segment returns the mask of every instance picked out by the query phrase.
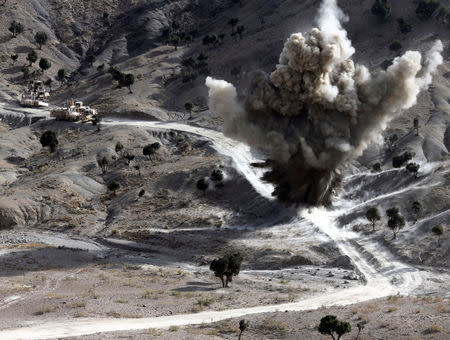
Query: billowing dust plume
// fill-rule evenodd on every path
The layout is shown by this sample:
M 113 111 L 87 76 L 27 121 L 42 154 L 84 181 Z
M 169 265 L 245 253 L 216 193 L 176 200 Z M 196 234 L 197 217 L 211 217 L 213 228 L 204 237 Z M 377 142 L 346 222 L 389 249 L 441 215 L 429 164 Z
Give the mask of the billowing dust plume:
M 442 62 L 442 42 L 437 40 L 423 61 L 420 52 L 409 51 L 394 60 L 388 69 L 372 75 L 364 65 L 356 65 L 351 58 L 355 51 L 341 23 L 346 17 L 337 5 L 336 0 L 323 0 L 317 21 L 318 28 L 313 28 L 309 34 L 296 33 L 291 35 L 285 44 L 275 71 L 268 75 L 260 71 L 254 73 L 244 104 L 238 103 L 235 86 L 225 81 L 207 77 L 206 84 L 209 88 L 209 99 L 210 109 L 223 115 L 225 120 L 224 133 L 263 151 L 269 158 L 265 165 L 272 169 L 265 174 L 264 179 L 275 184 L 276 189 L 273 194 L 283 201 L 302 202 L 313 204 L 329 204 L 335 187 L 340 183 L 342 168 L 351 160 L 360 155 L 367 146 L 378 137 L 388 122 L 402 111 L 415 105 L 418 93 L 430 84 L 432 74 Z

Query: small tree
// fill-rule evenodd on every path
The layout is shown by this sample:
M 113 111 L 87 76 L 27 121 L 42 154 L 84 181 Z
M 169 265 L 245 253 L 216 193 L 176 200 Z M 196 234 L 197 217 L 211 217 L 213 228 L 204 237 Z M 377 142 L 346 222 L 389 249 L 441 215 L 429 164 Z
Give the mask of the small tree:
M 405 166 L 406 163 L 413 158 L 413 154 L 409 152 L 406 152 L 399 156 L 393 157 L 392 162 L 393 167 L 396 168 L 400 168 L 404 166 Z
M 102 173 L 105 174 L 107 172 L 109 163 L 107 158 L 106 157 L 106 156 L 104 157 L 99 160 L 98 159 L 98 164 L 102 170 Z
M 56 146 L 60 143 L 59 142 L 57 138 L 57 135 L 55 131 L 47 130 L 41 135 L 40 140 L 42 147 L 47 147 L 47 145 L 50 149 L 50 152 L 52 153 L 56 150 Z
M 92 125 L 97 126 L 97 131 L 100 131 L 101 129 L 101 124 L 102 118 L 100 116 L 96 115 L 92 118 L 91 123 L 92 121 Z
M 411 208 L 414 216 L 414 223 L 416 223 L 422 211 L 422 206 L 420 202 L 418 201 L 414 201 Z
M 119 190 L 120 186 L 120 184 L 118 182 L 114 181 L 109 184 L 108 185 L 108 190 L 113 192 L 115 197 L 116 194 L 116 191 Z
M 389 218 L 388 223 L 388 227 L 391 231 L 392 230 L 394 237 L 392 238 L 396 239 L 397 235 L 400 230 L 404 228 L 405 224 L 405 220 L 404 217 L 399 214 L 397 214 L 390 217 Z
M 92 67 L 94 62 L 95 62 L 96 58 L 94 54 L 91 53 L 86 56 L 85 60 L 90 66 L 91 67 Z
M 417 178 L 420 165 L 416 163 L 412 162 L 407 164 L 406 169 Z
M 397 40 L 393 41 L 389 46 L 389 49 L 392 51 L 397 51 L 401 50 L 402 46 L 401 42 Z
M 39 45 L 39 49 L 42 49 L 42 45 L 45 45 L 47 43 L 48 39 L 48 35 L 44 32 L 37 32 L 35 35 L 35 40 L 38 45 Z
M 117 142 L 115 147 L 115 151 L 116 153 L 120 153 L 122 156 L 122 154 L 124 147 L 121 142 Z
M 151 161 L 152 159 L 152 157 L 157 151 L 160 147 L 160 143 L 156 142 L 155 143 L 146 145 L 143 149 L 143 155 L 148 156 Z
M 27 56 L 26 60 L 29 61 L 29 66 L 31 67 L 33 63 L 35 63 L 38 59 L 38 55 L 36 51 L 33 50 L 31 51 L 27 54 Z
M 8 29 L 13 35 L 13 37 L 15 37 L 19 34 L 23 33 L 24 29 L 24 26 L 20 23 L 13 20 L 11 23 L 9 28 Z
M 379 163 L 375 163 L 372 167 L 372 172 L 380 172 L 382 171 L 381 164 L 382 163 L 377 162 Z
M 66 79 L 66 70 L 64 69 L 59 69 L 57 73 L 57 79 L 60 83 L 64 83 Z
M 223 173 L 220 169 L 216 169 L 214 170 L 213 170 L 210 177 L 212 181 L 213 181 L 218 184 L 219 184 L 223 181 L 224 177 Z
M 372 223 L 373 231 L 374 233 L 375 231 L 375 226 L 377 221 L 381 220 L 380 212 L 379 212 L 378 208 L 374 207 L 371 207 L 367 210 L 366 214 L 366 218 Z
M 390 3 L 386 0 L 375 0 L 375 2 L 372 7 L 371 10 L 372 14 L 377 16 L 379 19 L 384 20 L 388 19 L 390 17 L 392 9 Z
M 439 6 L 440 5 L 438 0 L 420 0 L 416 9 L 416 13 L 418 18 L 421 20 L 426 20 L 430 19 L 435 11 Z
M 140 166 L 139 165 L 135 165 L 135 167 L 134 167 L 136 171 L 138 171 L 139 176 L 141 176 Z
M 339 340 L 345 334 L 351 332 L 351 326 L 349 322 L 338 320 L 335 315 L 327 315 L 321 319 L 318 330 L 321 334 L 330 335 L 333 340 Z M 337 337 L 338 338 L 334 337 L 336 332 Z
M 399 214 L 400 211 L 398 207 L 394 207 L 390 208 L 386 210 L 386 214 L 388 217 L 389 218 L 393 217 Z
M 13 66 L 15 63 L 18 59 L 18 54 L 13 54 L 15 55 L 11 55 L 10 58 L 12 60 Z
M 384 141 L 386 146 L 388 147 L 389 151 L 392 151 L 392 148 L 397 141 L 398 141 L 398 137 L 397 134 L 393 134 L 393 135 L 385 137 Z
M 128 153 L 125 153 L 124 157 L 127 161 L 127 165 L 129 166 L 132 160 L 133 161 L 135 159 L 135 155 L 132 154 L 127 152 Z
M 362 330 L 364 330 L 365 327 L 363 323 L 357 323 L 358 332 L 356 337 L 355 340 L 358 340 L 359 338 L 359 336 Z
M 241 265 L 243 260 L 241 253 L 235 253 L 233 254 L 227 254 L 222 257 L 213 260 L 210 265 L 210 270 L 214 272 L 214 275 L 220 279 L 222 283 L 222 287 L 225 288 L 229 287 L 229 282 L 232 282 L 233 276 L 237 276 L 239 274 Z
M 119 86 L 127 87 L 129 89 L 129 93 L 133 93 L 131 89 L 131 87 L 134 83 L 135 82 L 135 78 L 133 74 L 121 74 L 123 75 L 119 77 Z
M 228 24 L 231 26 L 232 30 L 231 32 L 233 33 L 234 31 L 235 26 L 239 23 L 239 18 L 235 17 L 233 17 L 228 20 Z
M 141 198 L 145 195 L 145 190 L 143 189 L 142 188 L 139 192 L 138 197 Z
M 440 246 L 440 237 L 443 235 L 444 231 L 444 227 L 441 225 L 437 225 L 432 228 L 432 232 L 438 237 L 438 246 Z
M 30 70 L 29 66 L 25 65 L 23 66 L 22 66 L 21 70 L 23 74 L 23 78 L 26 79 L 30 77 Z
M 189 113 L 189 118 L 191 121 L 192 117 L 192 112 L 194 105 L 190 102 L 186 102 L 184 105 L 185 110 Z
M 51 67 L 51 63 L 48 59 L 44 58 L 41 58 L 39 64 L 39 66 L 43 72 L 44 72 L 50 68 Z
M 247 330 L 249 326 L 249 322 L 243 319 L 241 321 L 240 319 L 239 326 L 239 333 L 238 340 L 241 340 L 242 333 L 246 330 Z
M 203 193 L 205 193 L 209 186 L 207 179 L 203 178 L 202 178 L 198 180 L 196 185 L 199 190 L 203 191 Z
M 181 40 L 179 36 L 175 35 L 170 38 L 170 43 L 174 45 L 175 49 L 176 50 L 177 50 L 179 45 L 181 41 Z
M 408 24 L 403 18 L 399 18 L 397 19 L 398 27 L 401 33 L 406 34 L 410 32 L 411 32 L 412 29 L 410 24 Z
M 418 137 L 419 133 L 419 120 L 418 118 L 414 118 L 413 123 L 413 127 L 416 131 L 416 134 Z
M 240 25 L 238 26 L 236 31 L 240 38 L 241 39 L 243 38 L 243 34 L 245 30 L 245 27 L 242 25 Z

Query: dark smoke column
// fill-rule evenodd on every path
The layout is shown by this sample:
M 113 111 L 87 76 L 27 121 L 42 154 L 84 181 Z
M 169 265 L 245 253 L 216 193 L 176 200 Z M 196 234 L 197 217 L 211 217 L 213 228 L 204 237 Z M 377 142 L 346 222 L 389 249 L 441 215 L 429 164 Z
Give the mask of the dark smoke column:
M 269 157 L 265 165 L 271 169 L 265 174 L 264 179 L 276 185 L 273 195 L 284 201 L 306 203 L 316 205 L 326 205 L 330 203 L 334 188 L 341 182 L 341 171 L 349 161 L 359 156 L 369 144 L 378 138 L 388 122 L 405 109 L 415 105 L 417 96 L 422 89 L 426 89 L 431 82 L 431 75 L 442 62 L 442 42 L 436 41 L 423 62 L 419 52 L 409 51 L 397 58 L 387 70 L 371 75 L 366 67 L 354 64 L 352 57 L 354 50 L 340 21 L 347 19 L 337 5 L 336 0 L 323 0 L 317 21 L 319 28 L 313 28 L 309 34 L 294 33 L 289 37 L 280 56 L 279 63 L 270 75 L 260 72 L 254 72 L 245 102 L 238 104 L 235 86 L 225 81 L 207 77 L 206 84 L 209 88 L 209 99 L 210 109 L 222 114 L 225 120 L 224 133 L 264 152 Z

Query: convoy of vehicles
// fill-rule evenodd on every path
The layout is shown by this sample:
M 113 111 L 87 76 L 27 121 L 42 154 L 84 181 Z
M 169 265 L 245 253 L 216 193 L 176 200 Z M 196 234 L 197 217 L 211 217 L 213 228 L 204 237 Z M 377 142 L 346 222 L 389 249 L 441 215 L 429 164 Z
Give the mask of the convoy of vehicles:
M 49 107 L 48 101 L 49 97 L 50 97 L 49 92 L 47 92 L 42 81 L 31 81 L 26 88 L 22 93 L 21 97 L 20 104 L 25 107 Z
M 61 107 L 55 108 L 51 110 L 50 116 L 58 120 L 77 121 L 92 121 L 95 116 L 97 116 L 97 110 L 93 109 L 88 106 L 84 106 L 82 101 L 78 101 L 74 102 L 71 99 L 66 107 Z
M 50 112 L 50 116 L 58 120 L 77 121 L 92 121 L 97 115 L 97 111 L 91 107 L 83 105 L 83 102 L 70 100 L 64 107 L 59 107 L 53 108 Z M 20 104 L 25 107 L 42 108 L 48 108 L 49 104 L 48 102 L 50 95 L 45 88 L 42 81 L 30 81 L 21 95 Z

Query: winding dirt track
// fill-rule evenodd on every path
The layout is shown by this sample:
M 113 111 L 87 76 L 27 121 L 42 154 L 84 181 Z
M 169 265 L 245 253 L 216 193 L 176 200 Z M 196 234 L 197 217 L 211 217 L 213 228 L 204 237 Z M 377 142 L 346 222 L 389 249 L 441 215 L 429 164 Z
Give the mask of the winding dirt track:
M 274 305 L 269 305 L 220 311 L 210 311 L 199 313 L 137 319 L 100 319 L 94 318 L 57 320 L 36 325 L 0 331 L 0 339 L 46 339 L 76 336 L 105 332 L 147 329 L 152 328 L 164 328 L 214 322 L 230 318 L 253 314 L 280 311 L 300 311 L 314 309 L 324 306 L 346 305 L 383 297 L 398 293 L 409 294 L 421 287 L 428 274 L 399 261 L 384 247 L 367 237 L 362 237 L 354 232 L 337 227 L 336 219 L 352 207 L 348 202 L 337 202 L 337 206 L 341 205 L 341 209 L 331 211 L 319 208 L 308 211 L 300 210 L 297 217 L 292 220 L 291 224 L 300 225 L 304 229 L 318 229 L 336 243 L 342 253 L 350 257 L 367 281 L 366 285 L 339 290 L 307 298 L 297 302 Z M 242 173 L 260 195 L 271 199 L 272 186 L 261 182 L 262 170 L 251 167 L 250 163 L 262 160 L 251 152 L 248 146 L 225 137 L 220 132 L 178 123 L 156 122 L 115 121 L 103 123 L 107 125 L 125 125 L 156 129 L 172 129 L 196 134 L 210 139 L 218 152 L 232 158 L 236 169 Z

